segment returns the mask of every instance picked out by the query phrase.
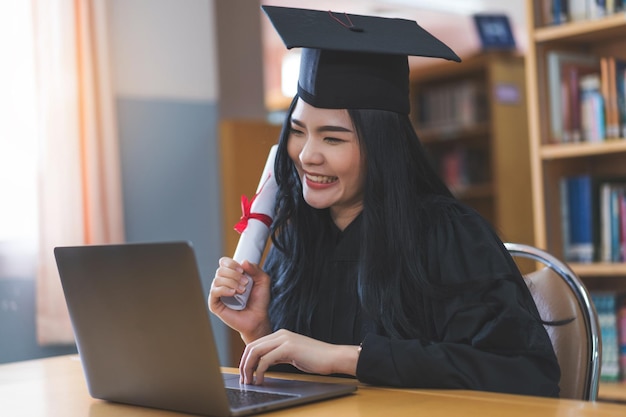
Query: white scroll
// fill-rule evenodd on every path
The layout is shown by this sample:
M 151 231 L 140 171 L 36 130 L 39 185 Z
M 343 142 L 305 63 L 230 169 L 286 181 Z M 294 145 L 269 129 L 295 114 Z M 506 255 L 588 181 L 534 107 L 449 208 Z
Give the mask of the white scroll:
M 274 214 L 275 200 L 277 186 L 274 175 L 274 162 L 278 145 L 272 145 L 255 195 L 249 202 L 245 196 L 242 197 L 242 218 L 235 227 L 241 234 L 233 259 L 240 263 L 245 260 L 256 264 L 260 262 L 269 236 L 271 223 Z M 248 277 L 249 279 L 245 292 L 231 297 L 221 297 L 222 302 L 231 309 L 240 310 L 245 308 L 253 285 L 252 278 Z

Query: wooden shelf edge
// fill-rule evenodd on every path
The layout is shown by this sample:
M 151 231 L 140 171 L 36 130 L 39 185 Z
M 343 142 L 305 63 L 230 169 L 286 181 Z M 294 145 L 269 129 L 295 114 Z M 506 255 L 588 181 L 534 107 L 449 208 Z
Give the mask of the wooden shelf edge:
M 462 66 L 457 62 L 451 61 L 440 63 L 429 58 L 419 57 L 409 57 L 410 73 L 410 81 L 424 83 L 447 79 L 451 79 L 459 77 L 464 78 L 473 73 L 479 73 L 485 70 L 491 61 L 498 60 L 521 60 L 525 56 L 518 51 L 487 51 L 474 53 L 470 55 L 462 56 Z
M 566 23 L 558 25 L 535 28 L 534 39 L 536 43 L 543 43 L 553 41 L 562 41 L 575 40 L 596 34 L 600 36 L 603 34 L 610 35 L 613 31 L 622 29 L 626 27 L 626 13 L 622 12 L 599 18 Z
M 556 144 L 542 145 L 540 148 L 540 155 L 543 160 L 560 159 L 582 157 L 597 155 L 609 154 L 621 152 L 626 152 L 626 139 L 613 139 L 602 142 L 594 143 L 572 143 Z
M 626 263 L 615 263 L 602 262 L 598 263 L 567 263 L 573 269 L 575 273 L 581 277 L 589 278 L 598 277 L 606 277 L 615 276 L 626 277 Z

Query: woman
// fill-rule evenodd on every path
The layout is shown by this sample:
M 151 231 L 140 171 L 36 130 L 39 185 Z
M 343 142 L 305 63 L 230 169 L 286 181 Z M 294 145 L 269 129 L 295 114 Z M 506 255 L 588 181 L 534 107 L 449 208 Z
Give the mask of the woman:
M 473 389 L 558 397 L 559 368 L 551 344 L 532 299 L 515 264 L 488 223 L 474 211 L 455 200 L 429 164 L 408 117 L 408 102 L 403 93 L 390 92 L 389 85 L 404 85 L 404 65 L 385 55 L 382 63 L 379 51 L 336 51 L 304 44 L 298 94 L 291 105 L 279 142 L 275 171 L 278 188 L 276 213 L 272 227 L 272 246 L 263 269 L 246 261 L 240 264 L 229 258 L 220 259 L 209 297 L 210 310 L 241 334 L 246 346 L 240 365 L 243 383 L 262 383 L 265 372 L 274 365 L 289 364 L 306 373 L 354 375 L 362 382 L 388 386 Z M 265 9 L 281 36 L 281 18 L 302 32 L 310 21 L 317 31 L 332 32 L 336 15 L 279 8 Z M 248 305 L 242 312 L 228 309 L 219 299 L 243 292 L 247 274 L 254 282 Z M 375 32 L 380 21 L 353 15 L 341 15 L 356 34 Z M 382 70 L 387 78 L 380 82 L 381 65 L 393 66 Z M 338 81 L 335 76 L 341 72 L 350 75 Z M 337 36 L 354 36 L 340 29 Z M 307 17 L 294 25 L 300 13 Z

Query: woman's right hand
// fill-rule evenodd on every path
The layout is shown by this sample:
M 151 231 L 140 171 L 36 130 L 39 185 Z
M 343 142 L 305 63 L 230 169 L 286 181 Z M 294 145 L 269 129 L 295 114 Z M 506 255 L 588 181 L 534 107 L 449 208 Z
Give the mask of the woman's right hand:
M 209 295 L 209 309 L 221 319 L 227 325 L 240 333 L 242 338 L 246 344 L 270 333 L 271 329 L 267 312 L 269 304 L 270 292 L 270 277 L 256 265 L 245 261 L 241 264 L 228 257 L 224 257 L 219 260 L 219 265 L 212 283 Z M 254 283 L 245 309 L 238 311 L 229 308 L 221 301 L 221 297 L 231 297 L 237 293 L 241 294 L 244 292 L 247 279 L 252 279 Z

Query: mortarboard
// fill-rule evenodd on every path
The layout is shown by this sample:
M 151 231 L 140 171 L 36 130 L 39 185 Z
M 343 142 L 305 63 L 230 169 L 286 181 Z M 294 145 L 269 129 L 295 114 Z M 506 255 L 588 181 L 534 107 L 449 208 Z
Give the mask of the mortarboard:
M 405 114 L 409 114 L 409 75 L 408 56 L 416 56 L 442 58 L 459 62 L 460 58 L 447 46 L 412 20 L 357 15 L 327 11 L 301 9 L 272 6 L 261 6 L 288 49 L 296 47 L 303 48 L 298 85 L 298 96 L 311 105 L 322 108 L 350 108 L 387 110 Z

